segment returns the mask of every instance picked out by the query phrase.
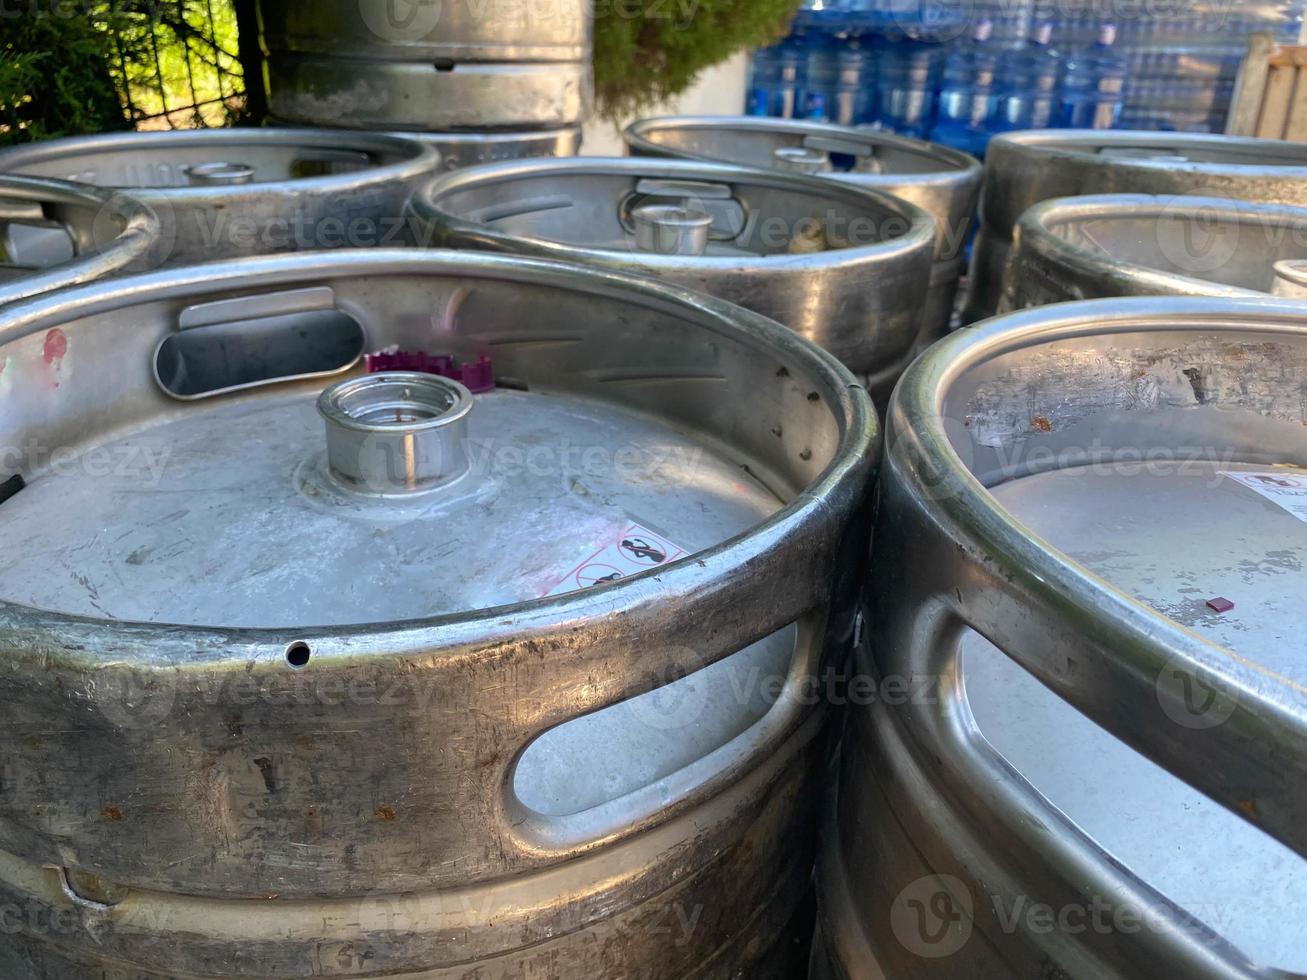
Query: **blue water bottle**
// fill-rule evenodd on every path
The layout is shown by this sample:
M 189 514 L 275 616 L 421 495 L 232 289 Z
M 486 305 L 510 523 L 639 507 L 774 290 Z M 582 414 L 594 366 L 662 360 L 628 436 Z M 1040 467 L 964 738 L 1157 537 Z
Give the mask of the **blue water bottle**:
M 1002 53 L 991 41 L 993 22 L 987 18 L 977 22 L 970 40 L 955 47 L 946 60 L 938 99 L 936 121 L 930 135 L 932 140 L 982 156 L 989 139 L 997 127 L 999 93 L 996 85 L 998 64 Z
M 801 38 L 791 37 L 778 45 L 760 50 L 754 54 L 750 85 L 746 100 L 746 114 L 784 118 L 798 117 L 800 90 L 803 84 L 805 49 Z
M 1127 71 L 1126 60 L 1115 47 L 1116 29 L 1115 24 L 1102 24 L 1094 45 L 1073 52 L 1067 61 L 1063 79 L 1062 122 L 1063 127 L 1106 129 L 1114 128 L 1119 120 L 1124 102 L 1124 90 Z
M 1061 54 L 1052 47 L 1054 24 L 1050 21 L 1043 21 L 1035 25 L 1025 46 L 1015 51 L 1006 52 L 1000 62 L 1000 103 L 997 128 L 1006 131 L 1049 128 L 1058 124 L 1060 112 L 1062 65 Z
M 909 39 L 895 40 L 886 39 L 877 52 L 878 85 L 876 91 L 877 119 L 883 127 L 900 134 L 917 137 L 925 137 L 933 120 L 941 47 L 936 43 Z

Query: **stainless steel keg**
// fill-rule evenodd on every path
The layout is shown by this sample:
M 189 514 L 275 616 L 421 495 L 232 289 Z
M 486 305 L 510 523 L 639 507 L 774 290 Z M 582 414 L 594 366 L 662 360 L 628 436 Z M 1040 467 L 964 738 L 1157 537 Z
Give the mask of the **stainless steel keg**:
M 796 120 L 706 116 L 653 118 L 634 122 L 624 132 L 626 143 L 632 155 L 676 157 L 814 173 L 893 194 L 921 207 L 934 218 L 937 226 L 935 256 L 919 348 L 928 345 L 948 331 L 964 257 L 963 252 L 982 183 L 982 164 L 968 154 L 940 145 L 882 132 Z
M 792 976 L 810 881 L 812 834 L 825 749 L 821 665 L 845 658 L 852 642 L 879 435 L 870 398 L 835 360 L 774 323 L 708 296 L 603 270 L 512 257 L 381 249 L 244 259 L 115 280 L 10 307 L 0 318 L 2 459 L 12 476 L 0 510 L 0 695 L 6 708 L 0 768 L 0 974 L 7 978 L 341 977 L 502 978 Z M 360 354 L 376 367 L 431 360 L 431 373 L 357 370 Z
M 56 289 L 88 282 L 142 266 L 159 235 L 159 224 L 150 210 L 129 197 L 63 181 L 28 177 L 0 177 L 0 306 Z
M 152 264 L 177 264 L 209 259 L 309 249 L 410 244 L 412 239 L 404 218 L 404 204 L 419 181 L 440 168 L 436 151 L 417 142 L 387 135 L 304 129 L 238 129 L 111 134 L 68 138 L 21 145 L 0 151 L 0 174 L 20 174 L 69 179 L 108 188 L 124 189 L 156 214 L 161 230 L 149 257 Z
M 1251 296 L 1273 292 L 1278 262 L 1307 259 L 1307 208 L 1193 196 L 1093 195 L 1048 200 L 1025 211 L 1016 225 L 999 312 L 1078 299 L 1131 295 Z
M 269 102 L 273 115 L 293 122 L 374 129 L 441 130 L 566 126 L 584 122 L 591 100 L 592 13 L 590 0 L 425 0 L 400 6 L 388 0 L 283 0 L 260 4 Z
M 1222 135 L 1088 130 L 1043 130 L 995 136 L 986 152 L 985 185 L 980 206 L 980 226 L 973 249 L 963 321 L 972 322 L 997 311 L 1015 223 L 1030 206 L 1052 198 L 1104 193 L 1185 194 L 1307 206 L 1307 145 L 1280 141 L 1230 137 Z
M 450 171 L 485 163 L 530 158 L 575 156 L 580 152 L 582 141 L 582 127 L 577 125 L 553 129 L 501 132 L 414 132 L 399 134 L 435 148 L 440 156 L 440 169 Z
M 525 131 L 437 132 L 393 132 L 389 135 L 422 143 L 435 149 L 439 155 L 439 170 L 455 170 L 478 164 L 524 158 L 574 156 L 579 153 L 582 142 L 582 126 L 577 125 L 560 128 Z M 279 121 L 272 125 L 285 125 Z
M 1262 977 L 1299 975 L 1307 969 L 1302 910 L 1307 902 L 1307 667 L 1302 654 L 1307 531 L 1307 315 L 1302 304 L 1271 300 L 1154 297 L 1105 300 L 1024 310 L 948 338 L 912 365 L 896 390 L 888 419 L 870 588 L 872 644 L 851 687 L 838 794 L 819 867 L 818 977 Z
M 659 278 L 711 293 L 777 320 L 831 352 L 855 372 L 868 376 L 873 395 L 886 395 L 913 351 L 929 277 L 934 231 L 930 217 L 919 208 L 876 191 L 798 175 L 695 162 L 646 159 L 578 158 L 507 163 L 469 169 L 435 178 L 411 202 L 426 244 L 513 252 L 581 261 Z

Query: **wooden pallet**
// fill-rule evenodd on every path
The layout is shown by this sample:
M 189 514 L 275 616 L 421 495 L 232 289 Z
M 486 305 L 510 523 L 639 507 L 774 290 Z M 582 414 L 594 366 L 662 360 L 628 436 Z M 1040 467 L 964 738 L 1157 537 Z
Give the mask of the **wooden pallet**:
M 1307 46 L 1277 44 L 1269 34 L 1254 34 L 1250 40 L 1249 51 L 1241 64 L 1226 125 L 1226 134 L 1300 141 L 1307 140 Z

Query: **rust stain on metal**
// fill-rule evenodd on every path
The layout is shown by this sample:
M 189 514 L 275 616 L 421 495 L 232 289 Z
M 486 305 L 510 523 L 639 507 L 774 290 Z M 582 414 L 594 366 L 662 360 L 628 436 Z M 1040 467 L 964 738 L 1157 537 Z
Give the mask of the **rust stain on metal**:
M 395 811 L 390 806 L 384 805 L 380 805 L 375 808 L 374 814 L 381 820 L 387 822 L 393 821 L 396 816 Z
M 107 806 L 101 809 L 101 816 L 105 819 L 112 822 L 118 822 L 122 820 L 124 816 L 121 810 L 114 806 Z
M 1052 431 L 1052 423 L 1048 418 L 1042 415 L 1036 415 L 1031 420 L 1031 427 L 1043 432 L 1048 432 Z

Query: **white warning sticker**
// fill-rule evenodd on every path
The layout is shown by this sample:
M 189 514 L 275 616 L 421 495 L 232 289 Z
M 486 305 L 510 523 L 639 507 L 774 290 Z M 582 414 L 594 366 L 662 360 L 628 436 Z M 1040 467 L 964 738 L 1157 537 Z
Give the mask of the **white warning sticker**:
M 1297 470 L 1274 470 L 1257 472 L 1237 471 L 1220 471 L 1222 475 L 1238 482 L 1278 505 L 1301 521 L 1307 522 L 1307 471 Z
M 685 555 L 686 551 L 659 535 L 640 525 L 632 523 L 598 548 L 595 552 L 572 568 L 562 579 L 541 595 L 557 595 L 624 578 L 673 561 Z

